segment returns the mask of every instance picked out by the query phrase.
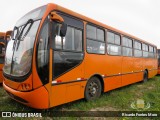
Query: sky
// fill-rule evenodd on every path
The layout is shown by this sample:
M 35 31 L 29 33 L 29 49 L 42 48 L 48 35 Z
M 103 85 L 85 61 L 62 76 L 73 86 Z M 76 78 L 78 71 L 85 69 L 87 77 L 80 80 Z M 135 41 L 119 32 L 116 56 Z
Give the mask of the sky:
M 135 36 L 151 43 L 155 44 L 160 50 L 160 0 L 3 0 L 3 3 L 1 0 L 0 9 L 0 32 L 4 32 L 8 30 L 12 30 L 17 21 L 25 14 L 34 9 L 40 6 L 44 5 L 48 3 L 54 3 L 60 5 L 64 7 L 91 18 L 108 25 L 125 32 Z

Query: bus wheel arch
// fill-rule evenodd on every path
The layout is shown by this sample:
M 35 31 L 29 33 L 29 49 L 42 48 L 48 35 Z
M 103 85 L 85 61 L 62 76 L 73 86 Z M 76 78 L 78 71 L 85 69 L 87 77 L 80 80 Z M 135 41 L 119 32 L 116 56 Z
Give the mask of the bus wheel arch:
M 96 74 L 96 75 L 91 76 L 87 82 L 86 87 L 85 85 L 84 98 L 88 101 L 93 100 L 100 97 L 102 92 L 104 91 L 104 83 L 103 78 L 99 75 Z

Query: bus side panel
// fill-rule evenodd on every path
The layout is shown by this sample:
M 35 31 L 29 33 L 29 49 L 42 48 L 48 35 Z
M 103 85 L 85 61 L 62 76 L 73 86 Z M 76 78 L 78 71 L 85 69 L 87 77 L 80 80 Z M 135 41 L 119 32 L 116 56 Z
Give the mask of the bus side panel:
M 150 69 L 148 78 L 152 78 L 153 77 L 156 75 L 157 75 L 157 70 L 151 70 Z
M 56 106 L 61 104 L 65 103 L 66 99 L 66 84 L 61 84 L 63 85 L 55 85 L 51 86 L 51 93 L 49 99 L 50 97 L 50 107 Z
M 137 82 L 137 73 L 130 73 L 132 74 L 128 74 L 122 75 L 122 86 L 124 86 Z
M 84 92 L 86 81 L 81 81 L 83 82 L 78 82 L 66 84 L 54 85 L 51 87 L 52 94 L 50 96 L 50 107 L 56 106 L 59 105 L 73 101 L 83 98 L 84 98 Z
M 151 58 L 147 58 L 149 59 L 144 59 L 144 63 L 145 63 L 143 67 L 143 68 L 148 70 L 149 71 L 153 69 L 155 65 L 155 60 Z
M 84 97 L 84 91 L 86 83 L 86 81 L 83 81 L 84 79 L 84 63 L 83 61 L 80 65 L 70 70 L 64 74 L 59 77 L 55 80 L 53 81 L 62 81 L 58 84 L 54 84 L 51 86 L 50 101 L 50 107 L 56 106 L 62 104 L 76 100 L 80 99 Z M 78 79 L 82 78 L 82 82 L 81 80 Z
M 134 74 L 136 77 L 135 82 L 138 82 L 143 80 L 143 74 L 144 74 L 143 70 L 143 66 L 144 62 L 142 58 L 133 58 L 134 62 L 134 66 L 133 69 Z
M 152 72 L 151 76 L 149 74 L 149 77 L 152 77 L 156 75 L 157 75 L 157 70 L 158 72 L 157 68 L 158 70 L 158 63 L 157 59 L 153 59 L 152 62 L 152 66 L 153 64 L 152 68 Z
M 146 68 L 148 71 L 148 78 L 151 78 L 157 74 L 157 69 L 158 63 L 157 65 L 157 60 L 155 59 L 149 58 L 151 59 L 147 59 L 146 62 Z
M 70 102 L 81 98 L 84 98 L 84 90 L 86 82 L 79 82 L 75 83 L 67 85 L 66 90 L 66 102 Z
M 85 58 L 84 62 L 85 60 L 85 73 L 84 71 L 85 75 L 85 78 L 89 78 L 88 79 L 92 76 L 96 74 L 103 75 L 107 74 L 107 69 L 109 69 L 106 63 L 107 63 L 107 57 L 105 55 L 91 54 L 86 54 Z
M 94 75 L 98 74 L 99 75 L 103 75 L 105 76 L 104 83 L 104 91 L 106 91 L 117 88 L 121 86 L 121 75 L 120 77 L 121 71 L 121 63 L 122 57 L 120 56 L 110 56 L 106 55 L 90 54 L 86 54 L 85 61 L 85 78 L 89 78 Z
M 123 86 L 133 83 L 137 81 L 136 78 L 136 77 L 133 71 L 134 65 L 134 59 L 131 57 L 123 57 L 122 68 L 122 86 Z
M 121 75 L 122 71 L 121 72 L 122 66 L 122 57 L 120 56 L 113 56 L 110 55 L 106 56 L 106 69 L 107 67 L 106 71 L 106 75 L 108 76 L 104 83 L 104 90 L 106 91 L 118 88 L 122 86 L 122 79 Z
M 107 91 L 115 89 L 121 87 L 121 76 L 114 76 L 112 77 L 108 77 L 104 79 L 104 92 L 108 92 Z

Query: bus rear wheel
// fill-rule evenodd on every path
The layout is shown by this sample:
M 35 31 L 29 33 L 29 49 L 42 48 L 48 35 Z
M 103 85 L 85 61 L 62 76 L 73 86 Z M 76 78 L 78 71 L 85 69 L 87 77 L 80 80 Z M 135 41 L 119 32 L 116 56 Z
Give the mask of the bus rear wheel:
M 148 73 L 145 69 L 143 77 L 143 82 L 147 82 L 148 80 Z
M 85 99 L 88 101 L 93 100 L 100 97 L 102 89 L 102 86 L 100 80 L 96 77 L 92 77 L 87 83 L 85 90 Z

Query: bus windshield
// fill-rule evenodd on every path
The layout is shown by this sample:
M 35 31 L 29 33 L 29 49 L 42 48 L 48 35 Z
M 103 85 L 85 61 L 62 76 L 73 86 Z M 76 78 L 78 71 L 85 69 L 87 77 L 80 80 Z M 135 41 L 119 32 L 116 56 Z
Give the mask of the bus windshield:
M 44 9 L 45 6 L 36 9 L 27 14 L 18 21 L 14 30 L 13 33 L 12 39 L 9 42 L 7 46 L 6 52 L 5 63 L 3 70 L 5 74 L 17 77 L 23 76 L 30 72 L 30 68 L 31 70 L 32 56 L 34 43 L 36 36 L 37 31 L 40 23 L 45 10 Z M 17 37 L 14 37 L 15 36 Z
M 36 35 L 37 30 L 40 22 L 40 20 L 34 22 L 30 29 L 28 29 L 30 26 L 30 24 L 29 24 L 25 27 L 23 32 L 25 33 L 27 32 L 26 36 L 24 37 L 19 37 L 19 39 L 9 41 L 6 52 L 5 64 L 4 68 L 4 72 L 7 74 L 14 76 L 23 76 L 29 72 L 31 65 L 32 55 L 34 42 Z M 24 26 L 22 26 L 17 29 L 23 29 Z

